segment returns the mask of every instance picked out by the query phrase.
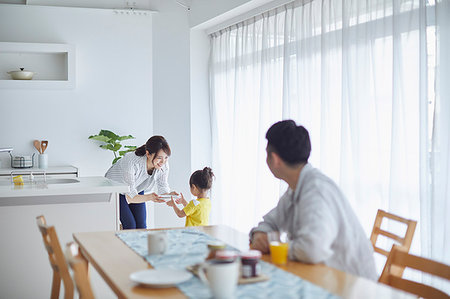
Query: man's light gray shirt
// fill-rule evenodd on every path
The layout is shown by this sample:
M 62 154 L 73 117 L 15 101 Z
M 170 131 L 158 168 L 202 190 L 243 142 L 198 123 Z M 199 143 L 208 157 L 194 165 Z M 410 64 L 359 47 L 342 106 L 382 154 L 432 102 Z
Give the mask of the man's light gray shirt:
M 250 235 L 256 231 L 287 231 L 289 239 L 289 258 L 295 260 L 308 263 L 323 263 L 328 266 L 356 275 L 375 280 L 377 279 L 373 254 L 373 248 L 350 205 L 336 184 L 329 178 L 307 163 L 301 171 L 295 191 L 288 189 L 280 199 L 278 205 L 263 217 L 263 221 L 251 231 Z

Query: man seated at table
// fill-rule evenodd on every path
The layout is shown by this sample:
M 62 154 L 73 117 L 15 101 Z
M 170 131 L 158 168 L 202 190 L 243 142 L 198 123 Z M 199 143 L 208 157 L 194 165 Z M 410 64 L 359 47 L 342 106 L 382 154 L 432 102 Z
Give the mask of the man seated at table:
M 269 254 L 269 244 L 266 232 L 274 231 L 287 232 L 289 240 L 289 259 L 309 263 L 323 263 L 328 266 L 356 275 L 375 280 L 377 278 L 373 254 L 373 249 L 349 203 L 339 188 L 332 180 L 308 163 L 311 147 L 308 131 L 302 126 L 297 126 L 293 120 L 285 120 L 274 124 L 266 133 L 267 143 L 267 165 L 275 177 L 284 181 L 290 186 L 280 199 L 277 206 L 264 216 L 262 221 L 250 233 L 251 247 Z

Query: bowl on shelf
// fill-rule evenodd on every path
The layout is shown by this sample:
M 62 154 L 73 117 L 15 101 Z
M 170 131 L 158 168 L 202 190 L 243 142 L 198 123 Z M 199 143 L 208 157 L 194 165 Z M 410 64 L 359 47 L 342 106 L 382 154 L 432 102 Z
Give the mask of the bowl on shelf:
M 11 71 L 7 72 L 11 77 L 12 79 L 17 80 L 31 80 L 35 72 L 24 70 L 24 68 L 20 68 L 20 71 Z

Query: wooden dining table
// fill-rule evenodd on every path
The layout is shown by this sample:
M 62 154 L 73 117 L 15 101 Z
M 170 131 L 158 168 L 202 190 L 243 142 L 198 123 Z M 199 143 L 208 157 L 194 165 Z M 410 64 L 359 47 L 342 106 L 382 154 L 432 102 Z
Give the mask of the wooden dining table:
M 73 238 L 78 244 L 83 255 L 96 270 L 119 298 L 158 298 L 162 297 L 179 298 L 187 298 L 177 287 L 163 288 L 151 288 L 138 285 L 131 281 L 129 277 L 132 272 L 153 268 L 150 264 L 118 238 L 115 231 L 106 232 L 82 232 L 73 234 Z M 415 298 L 411 295 L 383 284 L 360 277 L 355 276 L 324 265 L 313 265 L 289 260 L 286 265 L 278 267 L 327 290 L 331 293 L 346 298 Z M 249 250 L 248 235 L 240 232 L 230 227 L 221 225 L 219 226 L 211 226 L 197 227 L 197 229 L 242 251 Z M 263 255 L 262 260 L 270 263 L 270 255 Z

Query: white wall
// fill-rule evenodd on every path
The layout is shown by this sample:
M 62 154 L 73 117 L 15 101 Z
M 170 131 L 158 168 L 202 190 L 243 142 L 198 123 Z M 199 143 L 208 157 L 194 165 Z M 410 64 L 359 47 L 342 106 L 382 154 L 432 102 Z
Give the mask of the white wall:
M 190 115 L 189 58 L 189 27 L 187 11 L 173 1 L 160 1 L 157 8 L 158 12 L 153 19 L 153 55 L 154 76 L 153 83 L 154 111 L 153 115 L 154 133 L 165 136 L 172 150 L 172 154 L 169 160 L 170 166 L 169 182 L 171 189 L 181 192 L 189 198 L 189 189 L 188 182 L 191 169 L 191 163 L 190 158 L 191 154 Z M 167 227 L 184 226 L 184 220 L 177 217 L 172 208 L 162 204 L 150 204 L 150 223 L 156 227 Z
M 205 31 L 192 29 L 190 35 L 191 66 L 190 70 L 191 88 L 191 126 L 192 142 L 191 147 L 192 151 L 191 155 L 192 167 L 193 171 L 200 169 L 206 166 L 211 166 L 211 137 L 210 114 L 209 89 L 209 68 L 210 40 Z
M 152 81 L 152 17 L 115 15 L 112 11 L 91 9 L 21 6 L 0 5 L 0 41 L 14 42 L 65 43 L 76 45 L 76 88 L 71 90 L 22 90 L 0 89 L 0 146 L 13 146 L 15 154 L 29 154 L 36 152 L 31 144 L 34 139 L 47 139 L 49 143 L 47 151 L 50 165 L 71 164 L 80 168 L 81 176 L 103 175 L 110 166 L 113 156 L 112 152 L 101 150 L 96 143 L 88 139 L 89 135 L 98 133 L 100 129 L 109 129 L 119 134 L 132 134 L 137 139 L 126 143 L 139 145 L 143 144 L 153 132 Z M 4 166 L 10 162 L 7 154 L 0 154 Z

